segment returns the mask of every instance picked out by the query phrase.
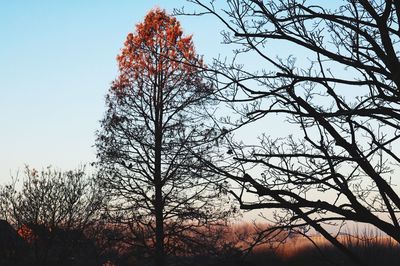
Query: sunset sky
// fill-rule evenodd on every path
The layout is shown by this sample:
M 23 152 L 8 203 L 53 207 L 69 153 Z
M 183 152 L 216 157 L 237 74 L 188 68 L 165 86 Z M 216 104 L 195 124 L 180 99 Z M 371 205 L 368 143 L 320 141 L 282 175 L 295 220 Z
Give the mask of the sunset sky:
M 115 58 L 122 46 L 128 32 L 132 32 L 136 23 L 140 22 L 150 9 L 157 6 L 171 12 L 173 8 L 187 5 L 186 1 L 159 0 L 155 1 L 76 1 L 17 1 L 3 1 L 0 5 L 0 32 L 1 36 L 0 49 L 0 127 L 1 131 L 0 146 L 0 184 L 6 182 L 27 164 L 33 167 L 40 168 L 50 165 L 63 170 L 71 169 L 95 160 L 94 135 L 104 111 L 104 97 L 112 80 L 116 77 L 117 67 Z M 198 53 L 205 55 L 206 61 L 224 52 L 219 32 L 223 27 L 210 17 L 208 20 L 188 17 L 179 17 L 186 34 L 193 34 Z M 192 10 L 193 6 L 188 5 L 188 10 Z

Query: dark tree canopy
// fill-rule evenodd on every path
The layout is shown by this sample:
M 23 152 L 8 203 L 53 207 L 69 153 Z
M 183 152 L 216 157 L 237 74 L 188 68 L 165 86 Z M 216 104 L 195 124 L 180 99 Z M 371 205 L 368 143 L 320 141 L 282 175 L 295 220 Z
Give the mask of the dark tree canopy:
M 232 165 L 225 167 L 214 165 L 214 169 L 243 185 L 242 193 L 235 194 L 243 209 L 278 209 L 277 225 L 286 228 L 312 227 L 359 263 L 363 263 L 347 251 L 330 232 L 325 225 L 330 224 L 340 225 L 349 220 L 372 225 L 400 242 L 399 210 L 400 206 L 400 197 L 398 176 L 400 159 L 399 153 L 400 103 L 400 1 L 390 0 L 374 0 L 342 1 L 331 9 L 327 8 L 328 2 L 289 0 L 268 1 L 244 0 L 227 1 L 220 10 L 216 2 L 200 1 L 188 1 L 200 6 L 199 13 L 216 15 L 227 29 L 223 33 L 225 42 L 239 46 L 236 58 L 251 56 L 259 59 L 260 70 L 255 72 L 235 63 L 216 62 L 211 77 L 217 86 L 222 89 L 221 99 L 229 103 L 241 117 L 237 122 L 225 120 L 232 128 L 243 127 L 254 122 L 258 126 L 266 128 L 259 144 L 255 146 L 231 143 Z M 296 128 L 294 135 L 283 134 L 278 138 L 268 137 L 270 126 L 264 122 L 277 114 L 282 118 L 282 128 Z M 296 62 L 296 57 L 307 57 L 302 62 Z M 254 170 L 243 171 L 241 167 Z
M 67 261 L 75 257 L 75 263 L 99 263 L 99 256 L 93 242 L 87 238 L 86 233 L 91 230 L 92 235 L 99 221 L 104 204 L 105 198 L 94 178 L 87 174 L 84 168 L 68 171 L 62 171 L 49 167 L 40 171 L 26 166 L 21 185 L 16 179 L 10 184 L 0 187 L 0 219 L 4 219 L 14 227 L 26 243 L 25 259 L 17 260 L 22 262 L 26 260 L 35 265 L 48 265 Z M 29 251 L 33 251 L 32 257 Z
M 40 171 L 26 165 L 22 179 L 22 187 L 19 189 L 19 184 L 17 179 L 7 185 L 0 187 L 0 218 L 5 220 L 18 228 L 26 224 L 42 225 L 51 230 L 53 228 L 83 228 L 94 221 L 99 217 L 99 213 L 103 205 L 104 198 L 97 184 L 86 172 L 84 168 L 67 171 L 62 171 L 49 167 Z
M 201 59 L 196 55 L 191 36 L 184 36 L 179 22 L 158 8 L 147 13 L 144 22 L 137 24 L 135 33 L 129 33 L 120 54 L 117 58 L 120 72 L 106 98 L 107 109 L 97 139 L 100 178 L 113 199 L 109 214 L 117 221 L 129 225 L 132 229 L 131 240 L 134 245 L 140 247 L 149 256 L 155 252 L 156 265 L 164 265 L 165 254 L 184 253 L 184 247 L 189 243 L 196 245 L 196 241 L 186 241 L 205 232 L 199 229 L 206 224 L 210 224 L 221 221 L 228 213 L 220 200 L 216 198 L 221 192 L 211 181 L 214 176 L 207 172 L 200 158 L 208 159 L 217 152 L 212 139 L 216 136 L 208 121 L 208 112 L 213 111 L 212 89 L 210 85 L 202 80 L 199 69 L 204 67 Z

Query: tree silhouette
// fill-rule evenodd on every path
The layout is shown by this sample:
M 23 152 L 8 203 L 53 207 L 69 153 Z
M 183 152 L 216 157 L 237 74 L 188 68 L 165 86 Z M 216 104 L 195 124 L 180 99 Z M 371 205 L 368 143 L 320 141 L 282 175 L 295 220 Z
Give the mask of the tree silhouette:
M 200 158 L 210 158 L 216 150 L 211 140 L 215 136 L 213 128 L 208 126 L 207 111 L 213 109 L 212 88 L 202 80 L 199 69 L 204 67 L 201 58 L 196 55 L 191 36 L 184 36 L 179 22 L 159 9 L 153 9 L 145 17 L 143 22 L 136 25 L 136 32 L 128 35 L 118 59 L 120 75 L 114 82 L 106 98 L 107 111 L 102 121 L 96 144 L 98 152 L 100 175 L 103 184 L 113 198 L 113 207 L 109 213 L 113 220 L 127 225 L 131 230 L 132 242 L 140 251 L 142 255 L 151 256 L 155 250 L 155 265 L 165 265 L 165 254 L 182 254 L 182 248 L 189 242 L 195 245 L 196 241 L 185 241 L 203 232 L 199 230 L 205 223 L 211 224 L 224 218 L 228 213 L 216 197 L 222 190 L 211 182 L 213 176 L 204 170 L 204 166 Z
M 41 171 L 26 166 L 21 189 L 16 179 L 11 184 L 0 187 L 0 218 L 7 221 L 17 229 L 20 236 L 33 248 L 35 265 L 48 265 L 69 260 L 74 257 L 79 258 L 78 251 L 83 248 L 83 243 L 91 243 L 91 252 L 95 253 L 94 244 L 87 239 L 84 234 L 89 227 L 93 232 L 100 217 L 100 213 L 105 199 L 94 179 L 88 176 L 83 168 L 64 172 L 49 167 Z M 85 250 L 84 256 L 89 256 L 89 250 Z M 93 257 L 98 259 L 97 255 Z
M 263 68 L 256 72 L 234 63 L 215 62 L 212 77 L 217 85 L 222 88 L 221 99 L 230 103 L 240 118 L 237 122 L 225 119 L 232 129 L 256 122 L 259 127 L 265 127 L 265 134 L 257 146 L 231 143 L 229 150 L 234 165 L 227 167 L 212 166 L 219 172 L 242 184 L 242 194 L 234 193 L 243 209 L 277 209 L 282 212 L 276 214 L 278 225 L 284 228 L 303 228 L 312 227 L 359 264 L 364 264 L 346 249 L 325 225 L 330 224 L 340 225 L 347 220 L 372 225 L 400 242 L 399 210 L 400 200 L 396 177 L 400 161 L 398 153 L 400 121 L 399 99 L 400 95 L 400 24 L 400 2 L 391 0 L 382 1 L 374 0 L 345 1 L 332 10 L 308 1 L 287 0 L 271 1 L 241 0 L 228 1 L 221 11 L 214 2 L 192 0 L 202 8 L 201 13 L 213 14 L 221 20 L 226 28 L 223 34 L 225 42 L 239 46 L 236 58 L 257 57 Z M 275 138 L 268 136 L 268 118 L 277 115 L 282 118 L 282 129 L 295 131 L 291 136 Z M 296 62 L 296 57 L 307 58 Z M 256 170 L 240 170 L 251 168 Z

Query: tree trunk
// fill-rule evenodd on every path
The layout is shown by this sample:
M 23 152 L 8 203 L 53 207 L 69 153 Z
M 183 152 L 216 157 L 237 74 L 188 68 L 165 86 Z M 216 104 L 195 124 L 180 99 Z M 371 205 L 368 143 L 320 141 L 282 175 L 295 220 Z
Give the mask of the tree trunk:
M 155 174 L 154 178 L 155 184 L 155 200 L 154 205 L 155 209 L 156 229 L 156 247 L 155 262 L 155 266 L 165 266 L 164 242 L 163 211 L 163 198 L 162 194 L 161 171 L 161 138 L 159 135 L 156 139 L 155 164 Z
M 156 247 L 155 262 L 155 266 L 165 266 L 164 242 L 164 237 L 163 218 L 163 214 L 162 193 L 161 186 L 156 186 L 155 205 L 156 227 Z
M 156 100 L 155 107 L 155 149 L 155 170 L 154 174 L 155 196 L 155 200 L 154 205 L 155 209 L 156 229 L 155 236 L 156 234 L 156 247 L 155 262 L 155 266 L 166 266 L 165 260 L 164 239 L 164 228 L 163 226 L 164 222 L 163 217 L 164 207 L 162 191 L 163 183 L 162 185 L 161 164 L 162 142 L 163 135 L 162 130 L 163 111 L 162 100 L 162 87 L 158 84 L 162 84 L 157 80 L 155 87 Z M 159 78 L 157 74 L 156 78 Z

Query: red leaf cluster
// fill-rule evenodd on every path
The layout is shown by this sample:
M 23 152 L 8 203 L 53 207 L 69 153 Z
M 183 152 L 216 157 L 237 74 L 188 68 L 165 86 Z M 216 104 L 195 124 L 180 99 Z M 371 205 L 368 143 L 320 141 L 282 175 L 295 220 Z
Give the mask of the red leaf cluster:
M 136 33 L 129 33 L 120 54 L 116 57 L 119 65 L 120 75 L 113 85 L 113 90 L 124 90 L 135 84 L 138 89 L 138 94 L 141 95 L 141 89 L 145 80 L 153 80 L 158 81 L 158 86 L 162 86 L 161 81 L 177 75 L 182 76 L 188 76 L 199 67 L 203 66 L 202 60 L 197 57 L 192 40 L 192 36 L 184 36 L 180 23 L 177 19 L 166 14 L 166 11 L 157 8 L 150 11 L 145 17 L 143 22 L 136 25 Z

